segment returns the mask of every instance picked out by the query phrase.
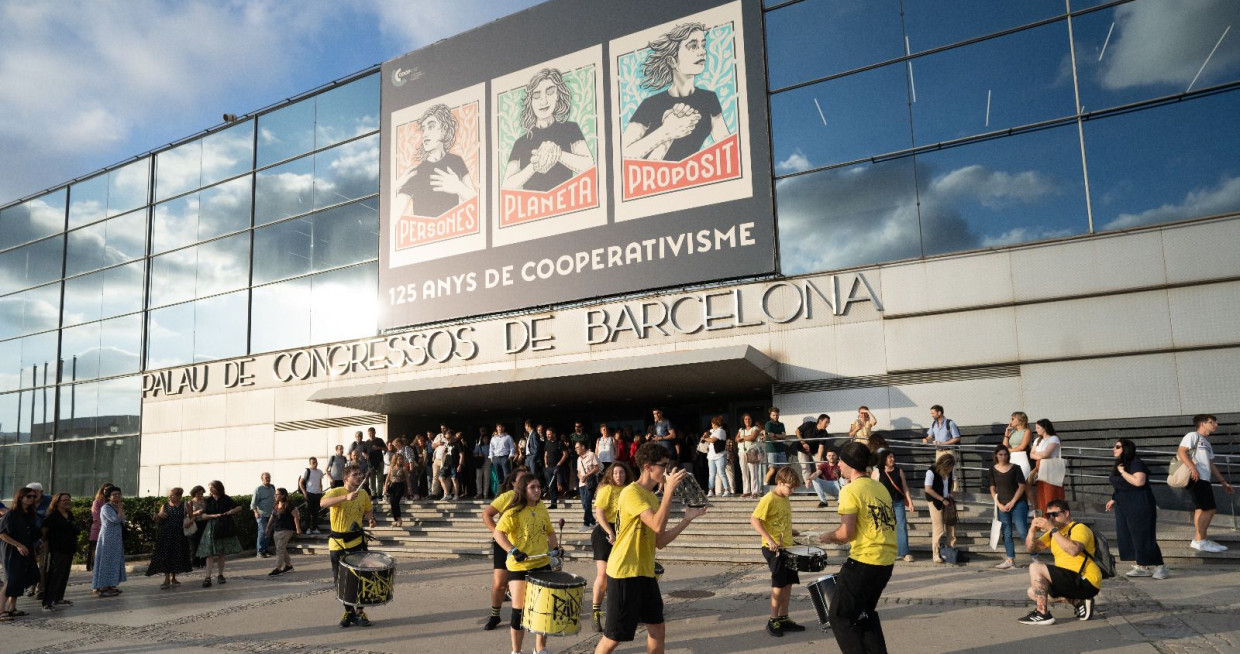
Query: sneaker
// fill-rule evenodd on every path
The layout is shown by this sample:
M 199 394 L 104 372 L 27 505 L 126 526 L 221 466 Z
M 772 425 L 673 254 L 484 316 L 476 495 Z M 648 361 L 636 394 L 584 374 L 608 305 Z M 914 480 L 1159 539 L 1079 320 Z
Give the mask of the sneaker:
M 824 508 L 828 507 L 828 503 L 826 502 L 822 502 L 820 501 L 817 506 L 817 508 Z
M 1028 614 L 1023 618 L 1018 621 L 1022 624 L 1031 625 L 1052 625 L 1055 623 L 1055 619 L 1049 612 L 1045 613 L 1040 613 L 1035 609 Z
M 806 630 L 806 627 L 797 623 L 790 619 L 784 619 L 780 621 L 781 629 L 786 632 L 801 632 Z
M 355 620 L 360 626 L 364 627 L 368 627 L 373 626 L 371 622 L 368 618 L 364 611 L 358 611 L 356 615 Z
M 55 612 L 57 609 L 52 605 L 45 605 L 41 608 L 45 612 Z
M 1152 577 L 1152 572 L 1147 567 L 1143 566 L 1134 565 L 1126 574 L 1127 577 Z
M 1004 570 L 1009 569 L 1014 567 L 1014 561 L 1011 559 L 1006 559 L 994 567 L 997 569 Z
M 1155 566 L 1152 577 L 1157 580 L 1161 580 L 1166 579 L 1169 575 L 1169 571 L 1166 565 Z
M 903 561 L 910 563 L 915 561 L 914 557 L 910 554 L 903 556 Z
M 1205 551 L 1214 552 L 1223 552 L 1228 550 L 1229 548 L 1216 542 L 1212 540 L 1205 540 L 1205 545 L 1209 548 Z
M 769 619 L 766 628 L 767 633 L 776 637 L 782 637 L 784 633 L 781 623 L 773 619 Z
M 221 574 L 217 576 L 217 582 L 219 585 L 223 585 L 227 583 L 226 579 L 224 575 Z
M 484 626 L 484 630 L 493 630 L 497 628 L 501 622 L 501 617 L 497 615 L 492 615 L 488 620 Z
M 1092 618 L 1095 606 L 1095 601 L 1093 598 L 1089 598 L 1079 601 L 1076 606 L 1075 614 L 1079 621 L 1086 621 Z
M 277 567 L 267 574 L 270 577 L 274 577 L 279 575 L 283 573 L 285 569 Z
M 1190 540 L 1190 548 L 1200 551 L 1207 551 L 1206 546 L 1207 541 L 1201 540 Z
M 347 628 L 351 626 L 353 622 L 355 617 L 352 611 L 346 610 L 343 615 L 339 623 L 339 628 Z
M 557 504 L 555 503 L 551 503 L 548 508 L 553 510 L 558 508 Z
M 291 572 L 295 569 L 290 565 L 286 565 L 281 569 L 281 573 L 286 573 Z

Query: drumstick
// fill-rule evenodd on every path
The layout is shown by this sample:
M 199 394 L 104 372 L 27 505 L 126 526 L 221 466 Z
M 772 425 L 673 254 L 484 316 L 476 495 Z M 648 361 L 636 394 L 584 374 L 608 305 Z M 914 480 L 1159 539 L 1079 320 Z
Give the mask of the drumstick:
M 560 518 L 558 522 L 559 530 L 559 535 L 557 539 L 557 544 L 562 551 L 563 549 L 562 532 L 565 525 L 565 518 Z

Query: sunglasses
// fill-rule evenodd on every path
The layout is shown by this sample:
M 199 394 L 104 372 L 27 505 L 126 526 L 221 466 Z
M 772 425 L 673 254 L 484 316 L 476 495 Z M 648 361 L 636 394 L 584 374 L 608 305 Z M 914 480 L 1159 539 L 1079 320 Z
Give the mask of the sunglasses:
M 1120 444 L 1115 444 L 1117 445 L 1113 445 L 1112 449 L 1114 450 L 1118 450 L 1122 449 L 1122 445 Z
M 1057 511 L 1048 511 L 1044 513 L 1044 517 L 1049 518 L 1053 518 L 1059 516 L 1063 512 Z

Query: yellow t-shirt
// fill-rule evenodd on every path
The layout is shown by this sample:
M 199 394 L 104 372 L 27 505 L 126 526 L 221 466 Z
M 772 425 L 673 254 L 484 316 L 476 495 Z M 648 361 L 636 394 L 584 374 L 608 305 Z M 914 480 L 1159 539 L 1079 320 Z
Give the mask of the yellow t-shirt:
M 759 502 L 752 515 L 762 521 L 768 533 L 779 542 L 780 547 L 788 547 L 794 545 L 791 522 L 791 505 L 788 498 L 781 497 L 771 490 Z M 771 544 L 763 537 L 762 546 L 770 548 Z
M 611 578 L 655 577 L 654 569 L 656 546 L 656 534 L 640 518 L 641 514 L 649 510 L 657 513 L 660 506 L 659 498 L 651 491 L 634 482 L 625 487 L 619 494 L 618 506 L 617 535 L 608 562 L 606 572 Z
M 365 513 L 372 511 L 372 501 L 366 490 L 359 488 L 357 497 L 351 501 L 346 500 L 330 507 L 329 512 L 330 527 L 333 532 L 348 532 L 362 529 Z M 329 550 L 341 550 L 359 546 L 363 541 L 364 537 L 360 537 L 345 541 L 329 537 Z M 344 496 L 349 493 L 346 487 L 337 487 L 329 490 L 323 495 L 323 499 Z
M 1055 566 L 1078 574 L 1082 569 L 1082 564 L 1086 563 L 1082 575 L 1093 586 L 1100 589 L 1102 578 L 1101 571 L 1091 558 L 1084 553 L 1073 556 L 1067 555 L 1057 542 L 1052 539 L 1051 533 L 1047 532 L 1040 539 L 1043 544 L 1049 546 L 1054 557 Z M 1074 522 L 1058 530 L 1061 534 L 1083 545 L 1086 552 L 1092 555 L 1095 551 L 1095 542 L 1092 530 L 1083 525 Z
M 600 484 L 593 501 L 593 509 L 602 509 L 607 522 L 613 524 L 617 522 L 620 495 L 623 488 L 612 484 Z
M 502 513 L 510 504 L 514 495 L 514 491 L 509 490 L 499 494 L 489 505 Z
M 553 533 L 548 511 L 540 501 L 533 506 L 505 511 L 497 524 L 497 530 L 505 534 L 513 546 L 530 556 L 526 561 L 518 562 L 509 554 L 506 560 L 507 569 L 513 571 L 530 570 L 548 565 L 548 557 L 536 557 L 549 553 L 548 536 Z
M 892 565 L 897 555 L 896 536 L 896 524 L 891 496 L 882 484 L 868 477 L 862 477 L 851 481 L 840 490 L 838 512 L 842 515 L 853 514 L 857 516 L 856 532 L 850 548 L 850 558 L 870 565 Z

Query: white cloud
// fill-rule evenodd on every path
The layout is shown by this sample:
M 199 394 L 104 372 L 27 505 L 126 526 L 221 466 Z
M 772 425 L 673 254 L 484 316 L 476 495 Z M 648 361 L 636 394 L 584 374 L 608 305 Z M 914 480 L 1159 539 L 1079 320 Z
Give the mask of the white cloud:
M 785 159 L 776 163 L 775 167 L 777 173 L 788 173 L 797 172 L 809 169 L 812 165 L 806 155 L 798 148 Z
M 1001 206 L 1012 200 L 1027 203 L 1038 199 L 1053 191 L 1052 182 L 1043 174 L 1037 171 L 1025 171 L 1014 173 L 991 170 L 981 165 L 974 164 L 953 170 L 932 180 L 929 185 L 929 191 L 939 199 L 949 201 L 972 199 L 989 208 Z
M 1167 204 L 1135 214 L 1123 213 L 1104 225 L 1105 230 L 1120 229 L 1179 220 L 1192 217 L 1207 216 L 1232 212 L 1240 210 L 1240 177 L 1233 177 L 1222 180 L 1216 187 L 1195 189 L 1187 193 L 1183 201 L 1177 204 Z
M 1072 229 L 1047 230 L 1025 227 L 1017 227 L 1001 234 L 983 237 L 980 244 L 983 248 L 998 247 L 1022 243 L 1066 237 L 1076 233 Z
M 1196 86 L 1203 86 L 1218 78 L 1213 75 L 1233 68 L 1240 59 L 1240 49 L 1236 41 L 1240 27 L 1240 3 L 1233 0 L 1194 0 L 1190 2 L 1135 2 L 1119 6 L 1115 12 L 1115 31 L 1103 56 L 1101 82 L 1106 89 L 1118 89 L 1153 84 L 1168 84 L 1186 89 L 1228 26 L 1233 28 L 1215 53 Z

